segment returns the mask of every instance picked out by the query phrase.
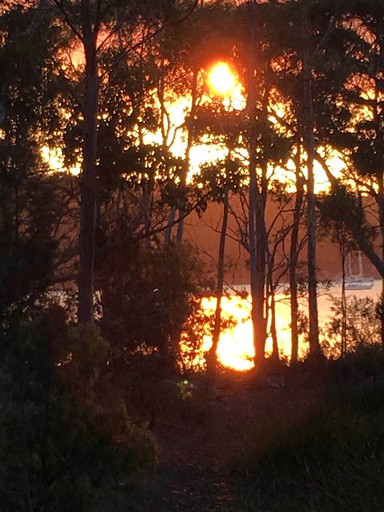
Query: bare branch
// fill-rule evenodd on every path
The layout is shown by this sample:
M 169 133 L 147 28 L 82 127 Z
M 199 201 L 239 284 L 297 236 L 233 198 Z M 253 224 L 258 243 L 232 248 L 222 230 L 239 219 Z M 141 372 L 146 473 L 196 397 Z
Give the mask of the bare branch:
M 112 67 L 134 50 L 155 37 L 164 30 L 169 27 L 178 25 L 184 21 L 190 16 L 197 6 L 200 0 L 194 0 L 190 8 L 186 10 L 186 12 L 176 20 L 166 23 L 155 29 L 151 31 L 144 37 L 136 43 L 125 49 L 115 60 Z M 117 26 L 114 31 L 110 32 L 106 38 L 101 42 L 97 48 L 98 52 L 109 40 L 113 34 L 117 32 L 119 28 L 123 26 L 126 20 L 122 20 Z M 105 79 L 107 72 L 102 75 L 101 80 Z M 111 71 L 109 69 L 109 74 Z
M 70 19 L 68 11 L 65 8 L 62 0 L 53 0 L 55 4 L 61 13 L 63 14 L 65 21 L 71 30 L 79 39 L 82 43 L 84 43 L 84 39 L 81 33 L 75 26 Z

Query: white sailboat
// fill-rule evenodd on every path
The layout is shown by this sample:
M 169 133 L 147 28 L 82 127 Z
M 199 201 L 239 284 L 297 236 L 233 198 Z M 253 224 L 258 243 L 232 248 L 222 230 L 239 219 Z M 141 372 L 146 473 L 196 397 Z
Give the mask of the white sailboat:
M 370 290 L 374 285 L 374 281 L 373 277 L 364 276 L 363 267 L 362 253 L 360 250 L 358 253 L 358 274 L 353 274 L 352 272 L 351 253 L 348 254 L 348 273 L 345 279 L 345 290 Z

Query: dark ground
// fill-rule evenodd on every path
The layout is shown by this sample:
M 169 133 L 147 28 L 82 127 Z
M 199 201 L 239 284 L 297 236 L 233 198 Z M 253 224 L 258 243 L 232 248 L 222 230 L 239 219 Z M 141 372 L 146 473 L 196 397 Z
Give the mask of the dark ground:
M 248 509 L 241 493 L 240 478 L 244 478 L 244 462 L 279 432 L 298 422 L 317 403 L 318 391 L 296 387 L 274 387 L 275 382 L 257 386 L 249 375 L 230 373 L 219 377 L 204 399 L 204 411 L 195 417 L 185 418 L 169 417 L 165 414 L 157 418 L 153 430 L 161 449 L 159 464 L 156 469 L 135 484 L 131 483 L 121 487 L 97 510 L 105 512 L 171 512 L 175 511 L 190 512 L 244 512 Z

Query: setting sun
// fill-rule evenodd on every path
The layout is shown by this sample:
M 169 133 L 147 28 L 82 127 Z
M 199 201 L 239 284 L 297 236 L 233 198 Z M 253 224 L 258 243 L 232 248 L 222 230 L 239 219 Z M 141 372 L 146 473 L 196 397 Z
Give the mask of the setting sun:
M 210 83 L 212 87 L 217 93 L 225 95 L 226 94 L 230 94 L 235 89 L 236 83 L 235 77 L 227 63 L 220 62 L 214 66 L 210 72 L 209 79 Z

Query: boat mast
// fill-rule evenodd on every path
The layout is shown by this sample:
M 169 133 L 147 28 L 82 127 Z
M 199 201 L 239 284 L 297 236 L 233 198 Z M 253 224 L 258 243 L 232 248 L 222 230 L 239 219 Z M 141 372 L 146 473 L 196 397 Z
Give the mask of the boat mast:
M 359 276 L 363 277 L 363 266 L 362 253 L 360 250 L 358 253 L 358 262 Z
M 352 274 L 352 267 L 351 252 L 349 252 L 347 256 L 347 276 L 353 275 Z

